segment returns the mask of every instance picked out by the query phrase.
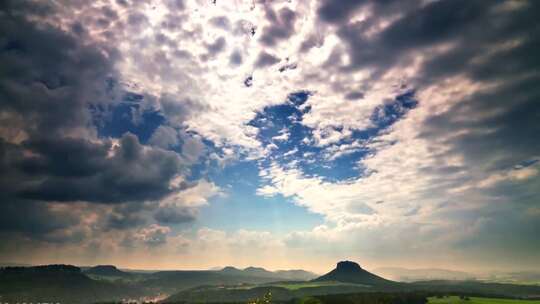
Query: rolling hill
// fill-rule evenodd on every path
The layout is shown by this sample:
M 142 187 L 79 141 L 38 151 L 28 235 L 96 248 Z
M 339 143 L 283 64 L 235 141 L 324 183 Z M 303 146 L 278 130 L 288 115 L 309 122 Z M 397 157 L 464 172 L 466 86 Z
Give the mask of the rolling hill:
M 161 271 L 151 274 L 142 282 L 146 287 L 166 293 L 175 293 L 180 291 L 197 287 L 203 285 L 212 285 L 217 286 L 247 284 L 261 284 L 279 281 L 304 281 L 308 278 L 313 278 L 315 275 L 309 272 L 301 270 L 292 270 L 272 272 L 260 267 L 250 267 L 243 269 L 239 269 L 231 266 L 227 266 L 220 270 L 181 271 Z
M 132 275 L 132 273 L 125 272 L 120 270 L 114 266 L 112 265 L 98 265 L 93 267 L 92 267 L 84 271 L 85 274 L 100 276 L 107 277 L 128 277 Z
M 46 302 L 71 303 L 75 304 L 82 303 L 92 303 L 100 301 L 120 300 L 126 298 L 136 298 L 141 295 L 140 290 L 123 284 L 116 284 L 108 282 L 93 280 L 81 272 L 80 268 L 69 265 L 49 265 L 45 266 L 23 267 L 8 267 L 0 269 L 0 302 L 15 303 L 25 302 L 32 303 Z

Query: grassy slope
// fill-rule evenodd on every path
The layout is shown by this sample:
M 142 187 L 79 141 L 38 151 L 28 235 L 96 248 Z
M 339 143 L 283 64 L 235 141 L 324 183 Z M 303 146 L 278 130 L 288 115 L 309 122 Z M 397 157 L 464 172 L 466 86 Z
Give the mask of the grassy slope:
M 296 298 L 302 298 L 315 295 L 327 295 L 347 293 L 355 293 L 364 291 L 370 287 L 364 285 L 331 281 L 316 282 L 312 281 L 304 282 L 279 282 L 262 284 L 221 286 L 222 287 L 210 286 L 203 286 L 184 291 L 177 293 L 164 302 L 171 303 L 180 302 L 183 300 L 187 302 L 203 303 L 240 302 L 245 302 L 251 299 L 259 298 L 271 291 L 274 301 L 287 301 Z
M 450 296 L 448 297 L 440 298 L 430 297 L 428 304 L 540 304 L 540 300 L 524 300 L 510 299 L 490 298 L 472 297 L 468 300 L 462 300 L 456 296 Z
M 525 300 L 505 299 L 493 298 L 471 297 L 468 301 L 459 299 L 456 295 L 451 297 L 439 298 L 432 297 L 427 299 L 429 300 L 428 304 L 539 304 L 540 301 L 536 300 Z M 361 299 L 354 299 L 354 295 L 334 295 L 336 296 L 324 297 L 306 297 L 298 300 L 293 304 L 313 304 L 348 303 L 366 303 L 366 301 Z M 373 298 L 370 302 L 377 303 L 383 303 Z
M 490 297 L 517 297 L 515 298 L 538 297 L 540 294 L 540 286 L 492 283 L 488 283 L 480 281 L 452 281 L 438 280 L 436 281 L 416 282 L 407 284 L 414 290 L 418 290 L 450 294 L 463 294 Z

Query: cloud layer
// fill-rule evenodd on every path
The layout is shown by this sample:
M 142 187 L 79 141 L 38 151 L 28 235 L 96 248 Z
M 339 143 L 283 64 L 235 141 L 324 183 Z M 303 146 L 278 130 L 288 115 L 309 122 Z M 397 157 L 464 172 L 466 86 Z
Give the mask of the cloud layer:
M 540 260 L 536 231 L 540 228 L 538 197 L 540 163 L 538 66 L 540 9 L 535 1 L 245 1 L 157 1 L 151 4 L 139 1 L 64 1 L 46 4 L 30 1 L 6 1 L 1 8 L 0 64 L 0 171 L 0 234 L 20 248 L 51 248 L 65 252 L 77 252 L 75 246 L 89 250 L 74 263 L 114 260 L 129 250 L 133 256 L 130 265 L 137 266 L 147 251 L 160 249 L 166 261 L 185 256 L 186 263 L 164 262 L 159 267 L 205 267 L 219 264 L 250 263 L 275 267 L 295 266 L 319 270 L 315 260 L 358 259 L 371 265 L 396 264 L 462 268 L 527 268 Z M 286 229 L 286 233 L 262 229 L 229 230 L 203 218 L 213 210 L 213 200 L 236 201 L 250 197 L 262 204 L 274 198 L 320 216 L 322 223 L 307 230 Z M 230 179 L 245 172 L 226 173 L 241 164 L 257 170 L 247 188 Z M 210 265 L 196 260 L 210 242 L 224 253 Z M 279 258 L 240 254 L 253 246 L 274 251 Z M 0 248 L 0 257 L 15 258 L 17 250 Z M 30 260 L 51 261 L 55 255 L 27 255 Z M 313 260 L 302 257 L 301 250 L 313 252 Z

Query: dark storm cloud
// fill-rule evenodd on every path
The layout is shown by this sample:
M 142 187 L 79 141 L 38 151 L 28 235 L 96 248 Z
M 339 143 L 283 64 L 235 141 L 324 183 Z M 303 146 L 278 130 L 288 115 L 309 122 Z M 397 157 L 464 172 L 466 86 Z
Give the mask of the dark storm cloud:
M 482 10 L 490 12 L 475 20 L 459 38 L 461 48 L 456 47 L 426 63 L 423 67 L 421 77 L 427 81 L 461 73 L 478 82 L 499 81 L 498 85 L 488 91 L 478 92 L 452 107 L 449 111 L 433 117 L 426 122 L 425 137 L 436 138 L 443 130 L 468 131 L 451 139 L 454 149 L 452 153 L 462 154 L 470 165 L 480 166 L 487 170 L 507 169 L 540 154 L 540 142 L 534 139 L 540 131 L 540 103 L 539 75 L 540 57 L 535 54 L 540 54 L 540 5 L 535 0 L 524 4 L 523 8 L 512 11 L 496 10 L 486 5 Z M 501 48 L 502 44 L 519 40 L 514 47 Z
M 117 101 L 119 87 L 115 87 L 117 54 L 107 46 L 80 41 L 78 35 L 85 35 L 82 31 L 73 34 L 51 26 L 30 21 L 30 17 L 44 13 L 53 14 L 52 10 L 41 4 L 34 6 L 23 0 L 1 3 L 0 22 L 0 117 L 0 172 L 0 232 L 57 242 L 80 240 L 83 235 L 74 228 L 81 223 L 81 218 L 95 211 L 97 204 L 114 204 L 118 206 L 105 222 L 106 228 L 122 229 L 141 225 L 145 220 L 141 218 L 140 211 L 145 202 L 159 200 L 173 192 L 185 188 L 181 185 L 171 190 L 170 183 L 174 177 L 188 172 L 179 154 L 155 147 L 143 146 L 135 135 L 127 133 L 116 141 L 97 138 L 90 106 L 108 105 Z M 189 113 L 184 109 L 164 101 L 163 112 L 171 112 L 171 119 L 183 120 Z M 135 24 L 144 23 L 144 17 L 132 15 L 129 20 Z M 84 203 L 86 207 L 80 213 L 74 210 Z M 65 204 L 74 204 L 70 211 Z M 104 16 L 115 14 L 105 11 Z M 44 10 L 34 9 L 43 6 Z
M 325 21 L 330 22 L 347 22 L 350 14 L 354 13 L 354 10 L 369 1 L 361 0 L 347 0 L 343 1 L 333 0 L 328 1 L 323 1 L 321 6 L 318 11 L 320 18 Z
M 52 232 L 70 227 L 77 224 L 79 219 L 68 212 L 54 212 L 46 205 L 40 202 L 2 198 L 3 201 L 0 207 L 0 232 L 21 233 L 32 237 L 41 238 Z
M 165 207 L 159 209 L 154 215 L 154 219 L 158 222 L 162 224 L 178 224 L 191 222 L 196 219 L 196 214 L 194 209 L 182 208 Z
M 509 169 L 539 154 L 540 150 L 540 142 L 534 139 L 540 134 L 540 126 L 539 122 L 540 114 L 540 89 L 538 85 L 540 77 L 536 76 L 520 83 L 507 83 L 489 92 L 475 94 L 467 99 L 462 103 L 458 103 L 445 113 L 432 117 L 426 122 L 424 136 L 434 139 L 447 130 L 451 129 L 456 132 L 465 131 L 451 139 L 453 150 L 448 152 L 462 154 L 469 165 L 491 170 Z M 492 112 L 492 115 L 481 115 L 487 112 Z M 470 119 L 462 119 L 466 116 Z
M 0 175 L 0 232 L 14 233 L 16 234 L 21 233 L 33 237 L 42 239 L 52 232 L 68 228 L 78 223 L 78 217 L 66 211 L 50 209 L 48 204 L 40 201 L 26 200 L 17 197 L 16 192 L 20 182 L 24 179 L 25 174 L 17 167 L 23 159 L 23 148 L 18 145 L 9 143 L 0 138 Z
M 353 12 L 351 8 L 370 7 L 374 14 L 364 20 L 352 23 L 339 23 L 338 35 L 346 42 L 351 62 L 345 69 L 371 68 L 375 76 L 380 75 L 390 68 L 409 59 L 411 52 L 421 52 L 425 48 L 439 43 L 452 41 L 478 25 L 477 20 L 486 15 L 491 6 L 489 2 L 457 0 L 459 1 L 435 1 L 421 7 L 420 1 L 347 1 L 344 6 L 340 1 L 327 1 L 319 8 L 319 17 L 324 20 L 341 21 L 342 13 L 347 16 Z M 404 15 L 373 38 L 363 34 L 389 15 L 397 13 Z M 344 9 L 348 6 L 352 7 Z
M 138 214 L 134 214 L 118 215 L 114 214 L 109 216 L 106 224 L 106 228 L 113 229 L 117 229 L 121 230 L 135 228 L 144 225 L 146 222 L 145 218 Z
M 144 149 L 135 136 L 128 133 L 121 138 L 118 147 L 114 147 L 114 156 L 108 158 L 106 152 L 110 147 L 110 143 L 91 144 L 82 140 L 48 140 L 41 144 L 48 147 L 53 146 L 53 151 L 28 150 L 34 153 L 41 153 L 41 158 L 36 161 L 30 159 L 31 166 L 27 164 L 25 159 L 20 163 L 23 168 L 38 168 L 31 173 L 39 173 L 39 164 L 43 163 L 41 181 L 27 186 L 20 190 L 18 195 L 23 198 L 38 200 L 67 202 L 72 201 L 84 201 L 100 203 L 118 203 L 138 201 L 158 200 L 171 193 L 169 182 L 182 169 L 182 163 L 180 158 L 176 153 L 159 149 Z M 71 160 L 67 163 L 62 162 L 59 156 L 66 155 L 67 151 L 73 152 L 68 156 Z M 91 156 L 88 162 L 87 155 Z
M 520 1 L 521 7 L 510 9 L 510 2 L 457 0 L 453 1 L 435 1 L 422 5 L 417 1 L 324 1 L 319 8 L 319 17 L 326 22 L 338 23 L 338 34 L 349 46 L 347 51 L 352 59 L 350 65 L 343 67 L 345 71 L 366 68 L 370 69 L 375 77 L 415 56 L 423 56 L 427 58 L 415 80 L 418 86 L 429 85 L 439 80 L 458 75 L 465 76 L 477 82 L 500 81 L 500 85 L 487 92 L 479 92 L 456 104 L 448 111 L 431 118 L 426 122 L 424 136 L 435 139 L 448 130 L 465 131 L 452 139 L 453 153 L 462 154 L 473 164 L 489 167 L 494 170 L 513 166 L 540 153 L 540 144 L 532 139 L 540 130 L 537 122 L 540 114 L 538 80 L 538 71 L 540 64 L 540 32 L 540 5 L 535 1 Z M 402 16 L 374 37 L 364 37 L 363 32 L 382 18 L 399 9 L 403 9 Z M 341 22 L 359 7 L 370 7 L 374 14 L 361 22 L 352 23 Z M 447 50 L 435 54 L 428 52 L 428 48 L 443 44 L 451 45 Z M 353 99 L 362 96 L 350 93 L 347 97 Z M 509 47 L 502 47 L 509 43 L 515 43 Z
M 107 217 L 105 225 L 105 229 L 115 229 L 122 230 L 134 228 L 139 227 L 146 224 L 147 220 L 141 215 L 140 211 L 149 208 L 141 203 L 132 203 L 130 204 L 122 204 L 115 206 L 112 211 Z
M 334 23 L 348 23 L 352 15 L 360 9 L 366 7 L 370 8 L 378 18 L 379 17 L 397 13 L 407 13 L 418 7 L 423 2 L 420 0 L 381 0 L 377 1 L 369 0 L 323 0 L 320 5 L 318 11 L 319 18 L 325 22 Z
M 90 117 L 85 105 L 92 100 L 99 102 L 106 94 L 105 83 L 107 79 L 115 74 L 111 69 L 114 53 L 107 49 L 87 47 L 82 45 L 71 36 L 54 28 L 43 26 L 38 27 L 28 22 L 16 12 L 9 10 L 0 19 L 0 26 L 3 30 L 0 48 L 0 61 L 2 65 L 0 72 L 0 111 L 21 116 L 25 123 L 21 128 L 30 133 L 38 133 L 45 129 L 50 136 L 62 133 L 67 129 L 80 127 Z
M 29 175 L 49 175 L 59 177 L 73 178 L 90 176 L 103 169 L 107 165 L 103 162 L 107 157 L 108 152 L 111 147 L 110 143 L 106 144 L 95 144 L 83 139 L 67 138 L 58 139 L 56 138 L 39 138 L 32 141 L 26 141 L 22 143 L 21 147 L 27 151 L 33 153 L 33 156 L 23 158 L 16 163 L 17 167 L 23 172 Z
M 271 46 L 275 45 L 279 40 L 283 40 L 289 38 L 293 34 L 295 29 L 294 25 L 296 18 L 296 13 L 288 8 L 282 8 L 277 15 L 272 9 L 268 8 L 266 12 L 267 19 L 272 24 L 264 28 L 261 36 L 260 40 L 264 45 Z
M 107 156 L 111 143 L 92 143 L 79 139 L 43 140 L 37 143 L 26 142 L 20 146 L 3 142 L 0 148 L 2 176 L 0 187 L 2 191 L 0 207 L 0 231 L 15 231 L 38 237 L 60 229 L 65 229 L 80 222 L 77 216 L 66 211 L 49 210 L 48 200 L 53 203 L 79 201 L 104 204 L 120 204 L 108 219 L 106 227 L 117 229 L 127 229 L 141 225 L 146 222 L 139 214 L 143 202 L 150 200 L 159 200 L 173 191 L 169 186 L 170 181 L 181 169 L 180 157 L 175 153 L 158 149 L 143 148 L 133 134 L 125 134 L 114 151 L 114 157 Z M 187 187 L 181 185 L 178 189 Z
M 43 2 L 32 2 L 26 1 L 8 0 L 0 2 L 0 10 L 4 13 L 11 15 L 24 14 L 29 14 L 37 16 L 44 16 L 49 14 L 53 12 L 53 7 L 49 3 Z
M 480 256 L 494 256 L 505 255 L 505 248 L 516 248 L 516 253 L 507 255 L 508 259 L 518 256 L 538 260 L 537 232 L 540 226 L 540 214 L 538 210 L 538 192 L 540 181 L 538 175 L 516 178 L 507 176 L 524 174 L 519 164 L 532 162 L 532 169 L 539 169 L 534 161 L 540 154 L 540 101 L 540 5 L 538 1 L 495 1 L 445 0 L 428 2 L 414 1 L 329 1 L 321 2 L 317 13 L 321 21 L 335 25 L 351 59 L 349 64 L 337 67 L 340 49 L 335 49 L 336 56 L 328 58 L 328 67 L 344 73 L 364 69 L 372 72 L 372 80 L 378 80 L 391 68 L 407 67 L 413 59 L 424 58 L 416 75 L 410 80 L 412 85 L 420 89 L 457 77 L 467 79 L 476 85 L 490 85 L 486 90 L 477 90 L 460 100 L 452 100 L 452 105 L 442 113 L 429 116 L 418 128 L 422 131 L 420 136 L 434 145 L 449 147 L 440 158 L 458 157 L 464 161 L 464 166 L 445 166 L 421 168 L 422 172 L 443 176 L 429 191 L 432 193 L 477 184 L 476 176 L 506 176 L 481 190 L 481 195 L 490 203 L 471 211 L 455 211 L 446 205 L 440 218 L 475 228 L 452 246 Z M 369 35 L 363 34 L 390 16 L 400 16 L 380 32 Z M 474 204 L 478 194 L 475 189 L 465 195 L 451 194 L 452 200 Z M 350 22 L 350 17 L 364 7 L 373 13 L 361 21 Z M 359 88 L 358 95 L 353 91 L 346 95 L 346 99 L 357 99 L 365 88 Z M 316 35 L 305 41 L 304 51 L 313 47 Z M 446 46 L 434 52 L 433 47 Z M 467 88 L 455 87 L 458 92 Z

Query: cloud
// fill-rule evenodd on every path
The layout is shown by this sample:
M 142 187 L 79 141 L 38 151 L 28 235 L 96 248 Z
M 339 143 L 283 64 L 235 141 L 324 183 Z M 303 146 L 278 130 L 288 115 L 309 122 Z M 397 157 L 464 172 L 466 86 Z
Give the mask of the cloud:
M 161 215 L 160 220 L 175 222 L 187 218 L 187 212 L 163 216 L 165 211 L 159 211 L 162 202 L 174 198 L 183 198 L 175 201 L 176 210 L 183 210 L 182 202 L 193 205 L 205 202 L 206 195 L 197 192 L 200 186 L 197 181 L 185 182 L 185 176 L 190 174 L 189 166 L 197 162 L 206 149 L 199 135 L 187 132 L 180 125 L 189 117 L 188 110 L 195 107 L 186 102 L 182 106 L 171 101 L 174 97 L 132 92 L 133 87 L 123 81 L 116 68 L 119 61 L 118 50 L 88 36 L 94 28 L 118 26 L 117 19 L 125 18 L 131 26 L 139 28 L 152 20 L 137 10 L 127 13 L 114 5 L 100 8 L 97 13 L 108 21 L 90 22 L 90 15 L 82 17 L 79 24 L 49 22 L 55 18 L 61 18 L 71 6 L 40 5 L 44 10 L 35 10 L 30 2 L 6 2 L 2 8 L 1 24 L 7 31 L 2 33 L 2 45 L 0 49 L 0 61 L 4 67 L 0 84 L 0 121 L 10 123 L 0 129 L 0 157 L 3 176 L 0 180 L 2 221 L 1 233 L 7 233 L 12 241 L 20 237 L 45 242 L 90 242 L 105 235 L 131 231 L 154 221 L 153 213 Z M 139 136 L 128 132 L 115 138 L 106 136 L 111 110 L 129 102 L 130 124 L 140 125 L 145 123 L 145 111 L 158 109 L 167 119 L 166 123 L 177 127 L 160 125 L 149 140 L 152 146 L 141 144 Z M 191 207 L 191 221 L 198 213 Z M 182 150 L 172 151 L 177 145 Z M 184 193 L 189 187 L 196 187 L 188 192 Z M 119 30 L 112 35 L 121 35 Z
M 17 200 L 3 196 L 2 201 L 0 221 L 0 229 L 3 233 L 16 234 L 20 233 L 37 238 L 45 238 L 50 233 L 76 225 L 78 222 L 78 217 L 65 210 L 57 211 L 52 209 L 49 205 L 37 202 L 21 200 Z
M 100 203 L 119 203 L 133 201 L 159 200 L 175 190 L 169 188 L 170 181 L 182 170 L 182 161 L 175 153 L 152 148 L 145 148 L 138 141 L 137 137 L 128 133 L 123 136 L 114 147 L 109 143 L 103 143 L 96 146 L 81 140 L 52 140 L 44 142 L 44 147 L 54 147 L 54 153 L 37 148 L 27 150 L 43 157 L 38 159 L 22 160 L 21 166 L 34 171 L 28 173 L 42 173 L 40 182 L 22 186 L 18 194 L 21 198 L 51 201 L 84 201 Z M 65 168 L 66 163 L 62 162 L 55 163 L 54 158 L 63 159 L 61 155 L 68 156 L 74 161 Z M 40 168 L 33 169 L 31 162 L 45 164 L 41 172 L 37 172 Z M 64 189 L 70 189 L 69 193 Z M 108 155 L 111 150 L 112 156 Z M 71 145 L 74 149 L 69 149 Z
M 289 8 L 285 7 L 280 10 L 277 15 L 270 7 L 266 11 L 266 17 L 270 24 L 269 26 L 263 28 L 263 32 L 259 40 L 265 45 L 274 46 L 279 40 L 283 40 L 288 38 L 294 33 L 295 29 L 294 25 L 296 18 L 296 13 Z
M 242 55 L 239 50 L 235 50 L 231 53 L 230 58 L 230 64 L 234 66 L 242 65 L 243 61 Z
M 156 224 L 151 225 L 140 229 L 134 236 L 135 240 L 141 241 L 147 245 L 152 247 L 157 246 L 164 245 L 167 241 L 167 235 L 171 229 L 165 226 L 160 226 Z
M 98 102 L 111 94 L 106 88 L 107 79 L 116 75 L 110 65 L 115 56 L 113 51 L 102 46 L 86 47 L 69 34 L 46 25 L 40 27 L 19 16 L 15 9 L 2 17 L 2 27 L 8 30 L 2 35 L 5 43 L 1 53 L 1 61 L 5 68 L 2 73 L 1 108 L 4 117 L 19 117 L 24 120 L 24 125 L 16 125 L 12 128 L 19 128 L 28 137 L 47 128 L 49 136 L 72 135 L 87 132 L 83 124 L 89 120 L 89 114 L 85 107 L 90 100 Z M 63 44 L 63 48 L 52 47 Z M 51 60 L 59 64 L 50 64 Z
M 157 128 L 152 135 L 149 141 L 150 144 L 166 149 L 179 145 L 179 138 L 177 130 L 171 127 L 162 125 Z
M 439 231 L 429 237 L 431 242 L 441 244 L 449 255 L 460 256 L 466 252 L 470 253 L 470 259 L 478 259 L 479 253 L 491 248 L 490 257 L 511 266 L 511 257 L 489 239 L 487 229 L 468 231 L 456 228 L 459 223 L 469 223 L 472 216 L 483 216 L 487 220 L 481 227 L 496 227 L 492 224 L 503 221 L 510 232 L 514 224 L 522 233 L 517 241 L 530 262 L 535 257 L 525 244 L 535 236 L 529 232 L 539 221 L 529 218 L 528 224 L 519 224 L 533 195 L 530 186 L 537 183 L 537 168 L 520 169 L 519 164 L 536 157 L 539 149 L 530 140 L 537 131 L 533 118 L 539 111 L 532 103 L 539 98 L 532 83 L 538 82 L 530 56 L 517 55 L 533 53 L 536 37 L 527 30 L 537 22 L 530 9 L 537 4 L 489 6 L 481 3 L 444 1 L 408 3 L 409 8 L 397 12 L 397 1 L 389 3 L 325 1 L 317 12 L 324 23 L 336 23 L 338 37 L 349 46 L 345 51 L 335 48 L 334 64 L 343 68 L 334 70 L 334 76 L 345 75 L 353 78 L 367 74 L 364 84 L 369 87 L 359 104 L 340 101 L 326 101 L 316 94 L 306 103 L 313 107 L 303 116 L 302 123 L 314 129 L 313 134 L 320 144 L 336 143 L 332 160 L 349 143 L 344 141 L 358 130 L 368 130 L 370 121 L 376 124 L 392 123 L 368 141 L 360 142 L 361 147 L 370 151 L 356 160 L 361 170 L 358 177 L 338 182 L 327 182 L 319 175 L 310 175 L 308 166 L 297 165 L 290 168 L 273 161 L 262 177 L 270 181 L 259 188 L 258 193 L 265 196 L 282 194 L 298 204 L 326 217 L 328 225 L 322 237 L 332 238 L 348 226 L 395 234 L 386 227 Z M 398 103 L 391 105 L 383 95 L 394 94 L 387 88 L 401 88 L 403 84 L 398 75 L 415 89 L 416 104 L 402 108 Z M 453 239 L 444 246 L 444 230 Z M 376 211 L 353 216 L 357 209 Z M 336 93 L 346 87 L 347 79 L 336 87 Z M 455 212 L 460 215 L 445 219 L 445 212 Z M 491 206 L 496 202 L 506 206 L 500 209 Z M 474 242 L 483 238 L 487 241 L 483 246 Z M 402 109 L 408 113 L 395 121 Z M 509 63 L 505 69 L 499 69 L 501 62 Z M 413 240 L 418 246 L 424 241 Z M 505 20 L 496 24 L 490 20 Z M 505 218 L 506 213 L 516 215 Z M 379 90 L 382 96 L 373 95 Z M 354 231 L 359 236 L 366 233 Z
M 220 37 L 217 39 L 212 43 L 207 45 L 208 55 L 210 56 L 214 56 L 221 52 L 225 50 L 226 46 L 226 42 L 224 37 Z
M 342 252 L 368 259 L 395 261 L 395 251 L 404 259 L 431 255 L 439 263 L 475 258 L 480 264 L 482 253 L 509 266 L 513 256 L 525 264 L 538 258 L 527 241 L 533 243 L 539 220 L 535 211 L 538 183 L 538 133 L 538 57 L 538 3 L 531 1 L 488 3 L 477 1 L 276 1 L 265 3 L 158 1 L 152 3 L 103 0 L 94 5 L 51 4 L 17 1 L 3 2 L 1 51 L 0 110 L 1 166 L 2 214 L 7 214 L 1 230 L 57 240 L 104 237 L 103 248 L 114 247 L 112 239 L 125 239 L 162 248 L 171 240 L 184 250 L 203 247 L 204 240 L 230 238 L 236 241 L 220 243 L 231 260 L 238 256 L 233 247 L 243 248 L 259 236 L 292 257 L 295 245 L 311 248 L 318 259 L 334 259 Z M 261 197 L 275 196 L 324 217 L 324 223 L 306 231 L 291 231 L 282 239 L 267 232 L 199 230 L 200 243 L 163 226 L 190 222 L 213 197 L 223 194 L 220 187 L 200 166 L 229 164 L 237 159 L 256 163 L 262 180 L 257 192 Z M 144 113 L 157 112 L 163 120 L 144 138 L 137 134 L 103 135 L 104 116 L 129 92 L 135 94 L 129 119 L 144 126 Z M 19 221 L 18 209 L 27 211 L 39 229 Z M 509 254 L 496 245 L 508 242 L 521 249 Z M 89 230 L 76 223 L 83 218 L 92 218 L 84 225 L 98 228 Z M 67 213 L 65 205 L 87 211 Z
M 225 30 L 229 30 L 231 26 L 230 23 L 229 19 L 225 16 L 218 16 L 210 19 L 209 21 L 212 25 L 222 29 Z
M 177 224 L 186 223 L 194 221 L 196 217 L 195 210 L 186 208 L 182 209 L 177 209 L 169 207 L 161 208 L 155 213 L 154 217 L 157 222 L 164 224 Z
M 280 61 L 279 60 L 277 57 L 276 57 L 266 52 L 261 52 L 258 57 L 256 63 L 255 61 L 255 66 L 259 68 L 270 66 Z

